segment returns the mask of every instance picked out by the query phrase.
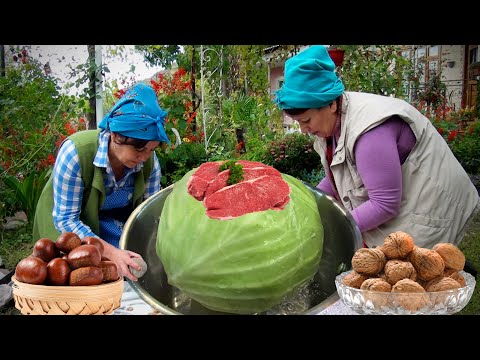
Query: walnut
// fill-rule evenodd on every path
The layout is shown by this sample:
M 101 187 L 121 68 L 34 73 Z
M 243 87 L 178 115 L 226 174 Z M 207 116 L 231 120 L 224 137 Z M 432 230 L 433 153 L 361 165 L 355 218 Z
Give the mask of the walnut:
M 400 293 L 395 295 L 399 305 L 408 310 L 413 312 L 417 311 L 426 306 L 429 305 L 429 301 L 428 296 L 424 288 L 418 283 L 410 279 L 402 279 L 395 284 L 392 288 L 392 293 Z
M 402 231 L 398 231 L 388 235 L 386 239 L 385 237 L 384 243 L 381 249 L 386 255 L 387 259 L 391 259 L 404 258 L 413 250 L 414 246 L 414 242 L 412 237 L 408 234 Z
M 408 278 L 415 281 L 417 277 L 416 271 L 413 265 L 409 262 L 404 260 L 397 259 L 387 260 L 387 262 L 384 269 L 386 281 L 392 285 L 405 278 Z
M 453 278 L 447 277 L 438 277 L 428 282 L 428 283 L 424 289 L 428 292 L 436 292 L 440 291 L 449 290 L 461 287 L 459 283 L 455 280 Z
M 352 266 L 355 271 L 362 274 L 374 276 L 383 270 L 384 266 L 386 262 L 386 258 L 383 252 L 375 248 L 372 249 L 368 248 L 359 248 L 354 254 L 352 258 Z
M 371 301 L 374 307 L 378 308 L 389 305 L 389 299 L 388 295 L 384 294 L 379 294 L 375 292 L 389 293 L 391 290 L 391 285 L 383 279 L 379 278 L 369 278 L 363 282 L 360 289 L 363 290 L 368 290 L 363 294 L 366 301 Z
M 457 281 L 452 278 L 448 277 L 443 277 L 441 278 L 436 278 L 432 280 L 427 284 L 426 289 L 427 292 L 432 292 L 431 299 L 434 304 L 443 304 L 450 301 L 449 299 L 452 295 L 450 291 L 444 292 L 446 290 L 450 290 L 460 288 L 461 286 Z
M 461 286 L 461 287 L 465 287 L 466 285 L 465 279 L 464 278 L 459 272 L 452 269 L 445 269 L 443 276 L 452 278 L 458 282 Z
M 342 282 L 344 285 L 359 289 L 364 281 L 368 279 L 368 276 L 363 274 L 357 273 L 357 272 L 353 270 L 352 272 L 348 274 L 343 278 Z
M 384 280 L 380 278 L 369 278 L 363 282 L 360 288 L 362 290 L 375 291 L 386 292 L 390 292 L 391 290 L 391 285 L 387 282 Z
M 433 246 L 432 250 L 437 251 L 443 259 L 445 264 L 445 268 L 449 269 L 453 269 L 457 271 L 463 270 L 465 263 L 465 257 L 461 250 L 456 246 L 450 243 L 440 243 Z
M 417 277 L 423 280 L 429 281 L 443 273 L 445 266 L 443 259 L 436 251 L 428 249 L 415 246 L 406 259 L 411 262 L 415 269 L 417 273 Z

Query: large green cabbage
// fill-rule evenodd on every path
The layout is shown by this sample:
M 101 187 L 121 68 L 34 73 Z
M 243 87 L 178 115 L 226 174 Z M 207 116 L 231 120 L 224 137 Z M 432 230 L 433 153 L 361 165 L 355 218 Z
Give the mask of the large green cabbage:
M 176 287 L 206 307 L 216 311 L 243 314 L 262 312 L 281 302 L 283 297 L 313 277 L 318 269 L 323 247 L 323 228 L 315 198 L 311 192 L 301 181 L 286 174 L 281 175 L 291 188 L 290 201 L 283 210 L 269 210 L 245 214 L 230 220 L 216 220 L 207 216 L 203 205 L 187 192 L 187 182 L 196 169 L 186 174 L 180 181 L 175 184 L 163 207 L 158 228 L 156 250 L 162 262 L 170 284 Z

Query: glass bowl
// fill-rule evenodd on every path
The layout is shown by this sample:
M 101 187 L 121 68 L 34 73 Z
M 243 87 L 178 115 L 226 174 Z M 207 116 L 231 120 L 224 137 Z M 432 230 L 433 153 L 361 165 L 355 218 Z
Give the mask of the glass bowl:
M 470 300 L 476 285 L 476 280 L 472 275 L 463 271 L 458 272 L 465 278 L 466 286 L 461 288 L 436 292 L 414 293 L 398 293 L 363 290 L 347 286 L 342 283 L 343 278 L 353 271 L 351 270 L 336 276 L 335 283 L 339 296 L 344 304 L 354 311 L 360 314 L 389 315 L 437 315 L 452 314 L 458 312 L 464 308 Z

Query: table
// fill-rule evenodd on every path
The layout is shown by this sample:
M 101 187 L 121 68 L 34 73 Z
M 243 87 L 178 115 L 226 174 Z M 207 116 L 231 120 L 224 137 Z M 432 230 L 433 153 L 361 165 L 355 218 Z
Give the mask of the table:
M 124 283 L 124 291 L 123 293 L 120 307 L 115 310 L 112 315 L 162 315 L 159 311 L 153 308 L 140 298 L 140 297 L 126 280 Z M 326 308 L 317 314 L 315 315 L 359 315 L 345 306 L 336 293 L 326 300 Z

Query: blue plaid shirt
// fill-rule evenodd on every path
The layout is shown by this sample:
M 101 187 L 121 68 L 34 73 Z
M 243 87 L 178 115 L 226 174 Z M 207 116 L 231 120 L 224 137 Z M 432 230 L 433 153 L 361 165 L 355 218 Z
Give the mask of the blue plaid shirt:
M 82 238 L 86 236 L 99 236 L 104 240 L 118 247 L 121 234 L 124 223 L 114 219 L 101 219 L 100 224 L 100 234 L 94 234 L 90 228 L 80 220 L 81 207 L 84 188 L 84 184 L 82 179 L 78 153 L 73 142 L 67 138 L 59 150 L 53 171 L 53 186 L 54 194 L 53 219 L 58 232 L 74 232 Z M 134 169 L 129 169 L 121 180 L 117 182 L 108 158 L 108 146 L 110 135 L 110 131 L 102 131 L 99 135 L 99 146 L 93 164 L 103 170 L 106 195 L 102 210 L 124 207 L 132 202 L 134 183 L 134 173 L 140 171 L 144 163 L 138 164 Z M 153 167 L 151 175 L 146 184 L 144 200 L 161 189 L 161 169 L 157 156 L 153 152 Z

